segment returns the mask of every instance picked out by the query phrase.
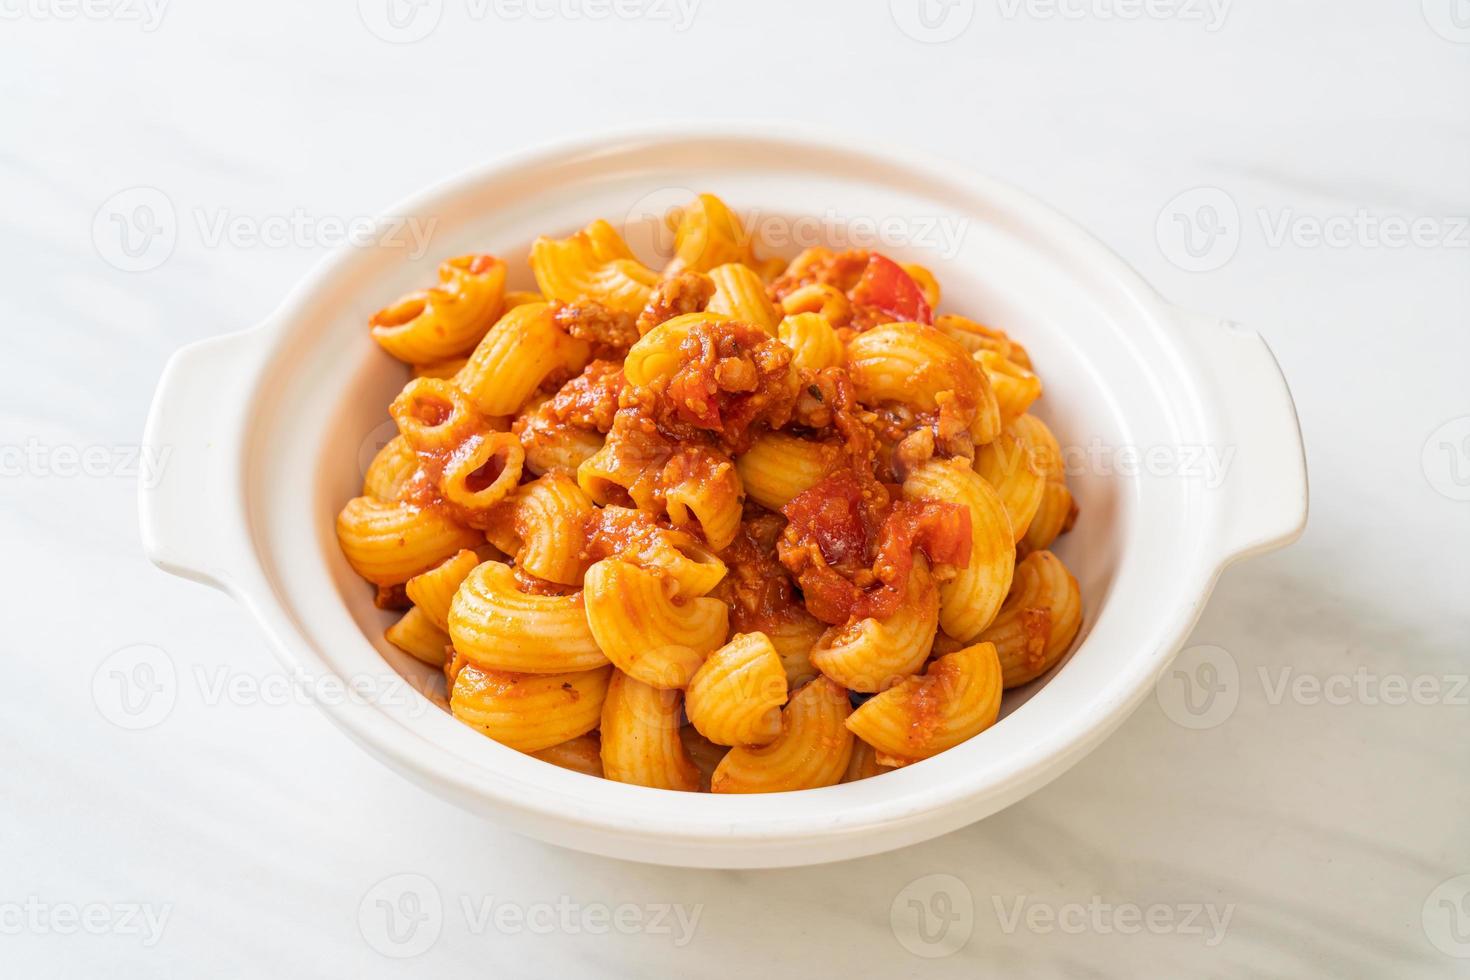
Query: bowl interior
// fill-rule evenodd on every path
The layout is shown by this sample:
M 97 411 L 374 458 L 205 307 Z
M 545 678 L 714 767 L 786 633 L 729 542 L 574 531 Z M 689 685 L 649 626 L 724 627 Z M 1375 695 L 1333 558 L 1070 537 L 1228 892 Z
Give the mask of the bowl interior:
M 1172 356 L 1155 300 L 1113 259 L 1050 212 L 1009 189 L 811 143 L 689 138 L 562 153 L 465 179 L 389 215 L 389 222 L 431 230 L 426 245 L 406 233 L 336 258 L 278 314 L 279 347 L 263 379 L 247 445 L 246 509 L 262 568 L 304 658 L 358 686 L 406 745 L 398 764 L 439 770 L 494 808 L 516 793 L 522 806 L 589 811 L 596 826 L 709 841 L 903 823 L 917 813 L 969 800 L 970 812 L 1005 805 L 1027 768 L 1084 743 L 1109 705 L 1134 694 L 1174 610 L 1158 583 L 1183 582 L 1190 559 L 1190 520 L 1198 505 L 1180 485 L 1142 478 L 1117 462 L 1120 448 L 1187 442 L 1199 424 L 1168 365 Z M 742 214 L 766 254 L 792 255 L 807 245 L 869 247 L 931 268 L 944 288 L 940 307 L 1003 328 L 1028 347 L 1046 389 L 1035 410 L 1053 429 L 1064 448 L 1081 518 L 1054 548 L 1081 583 L 1086 618 L 1071 656 L 1046 676 L 1005 696 L 1002 721 L 971 741 L 930 760 L 862 782 L 813 791 L 734 799 L 653 791 L 569 773 L 506 749 L 451 719 L 442 707 L 442 677 L 381 639 L 393 616 L 372 606 L 372 590 L 353 574 L 338 550 L 333 521 L 344 501 L 357 494 L 371 455 L 395 433 L 385 409 L 409 373 L 375 346 L 365 327 L 369 315 L 402 293 L 432 283 L 439 260 L 470 251 L 489 251 L 510 261 L 513 289 L 533 285 L 525 256 L 536 235 L 563 235 L 600 216 L 617 225 L 643 260 L 659 267 L 672 247 L 661 216 L 701 191 L 714 192 Z

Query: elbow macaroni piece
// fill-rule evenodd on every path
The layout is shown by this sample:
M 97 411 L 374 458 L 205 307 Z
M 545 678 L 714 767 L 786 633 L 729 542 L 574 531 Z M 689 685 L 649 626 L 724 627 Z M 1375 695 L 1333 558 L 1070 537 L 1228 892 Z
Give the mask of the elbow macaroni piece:
M 694 328 L 703 324 L 723 322 L 730 318 L 711 312 L 699 312 L 678 315 L 662 322 L 649 331 L 631 346 L 624 361 L 623 368 L 624 376 L 631 385 L 646 386 L 660 379 L 672 376 L 683 363 L 682 345 Z
M 423 662 L 441 668 L 447 659 L 446 649 L 450 642 L 448 635 L 419 608 L 415 606 L 385 631 L 385 638 L 392 644 Z
M 587 495 L 598 505 L 620 505 L 630 502 L 634 507 L 658 515 L 666 514 L 675 526 L 686 531 L 700 531 L 711 549 L 718 551 L 729 545 L 738 531 L 742 517 L 744 492 L 735 466 L 728 456 L 707 446 L 692 445 L 653 458 L 625 450 L 616 429 L 601 450 L 578 467 L 577 482 Z
M 754 254 L 752 241 L 739 220 L 719 198 L 711 194 L 699 194 L 695 201 L 672 216 L 672 226 L 675 232 L 674 256 L 663 272 L 666 278 L 684 272 L 707 273 L 719 266 L 731 263 L 739 263 L 750 267 L 764 278 L 770 278 L 779 272 L 784 263 L 780 259 L 758 260 Z
M 709 656 L 688 683 L 685 706 L 690 721 L 698 731 L 713 742 L 724 745 L 761 745 L 774 740 L 780 732 L 780 709 L 787 699 L 787 680 L 781 661 L 770 641 L 762 632 L 737 635 Z
M 747 451 L 736 457 L 735 464 L 740 483 L 748 496 L 767 509 L 778 511 L 799 494 L 815 486 L 840 466 L 845 458 L 842 449 L 837 443 L 812 441 L 780 432 L 767 432 L 756 439 Z
M 563 424 L 552 429 L 533 433 L 529 430 L 522 434 L 522 442 L 525 453 L 526 469 L 539 476 L 555 472 L 564 472 L 575 476 L 580 466 L 604 447 L 605 438 L 596 431 Z
M 1001 421 L 1007 422 L 1027 412 L 1032 403 L 1042 395 L 1042 385 L 1038 376 L 1011 360 L 992 350 L 983 350 L 974 355 L 987 377 L 999 409 Z
M 988 327 L 966 317 L 950 314 L 936 316 L 935 326 L 962 345 L 973 354 L 986 350 L 994 351 L 1024 368 L 1030 369 L 1031 363 L 1028 355 L 1024 348 L 1013 340 L 1003 331 Z
M 847 771 L 842 782 L 853 782 L 875 776 L 890 771 L 895 767 L 878 763 L 876 756 L 876 750 L 859 738 L 854 740 L 854 747 Z
M 483 543 L 481 534 L 450 521 L 435 508 L 421 508 L 405 503 L 384 501 L 369 497 L 357 497 L 348 502 L 337 518 L 336 529 L 344 556 L 357 574 L 375 585 L 384 586 L 398 585 L 435 566 L 459 551 Z
M 962 347 L 935 328 L 917 323 L 888 323 L 855 336 L 847 345 L 847 363 L 859 401 L 871 405 L 892 401 L 911 405 L 930 412 L 938 407 L 937 395 L 945 391 L 977 391 L 980 386 L 979 372 L 971 358 Z
M 933 411 L 951 405 L 979 444 L 995 438 L 1001 415 L 988 379 L 965 348 L 937 328 L 919 323 L 888 323 L 855 336 L 847 345 L 847 365 L 859 400 L 868 406 L 898 401 L 924 411 Z
M 418 378 L 423 377 L 450 380 L 461 370 L 468 361 L 468 356 L 464 356 L 425 364 L 416 364 L 412 366 L 412 378 Z
M 471 351 L 502 310 L 507 265 L 503 261 L 486 255 L 466 255 L 448 260 L 439 267 L 440 286 L 408 295 L 373 315 L 370 322 L 372 336 L 384 350 L 405 363 L 419 365 L 446 360 Z
M 458 386 L 442 379 L 423 377 L 410 380 L 391 404 L 389 410 L 403 439 L 414 452 L 431 453 L 447 453 L 456 449 L 472 436 L 488 429 L 488 423 Z
M 599 725 L 612 668 L 607 666 L 585 671 L 550 674 L 522 674 L 482 669 L 472 664 L 461 667 L 451 689 L 450 708 L 453 715 L 501 744 L 526 753 L 544 750 L 588 733 Z
M 547 303 L 547 298 L 537 291 L 522 291 L 516 290 L 507 292 L 505 296 L 504 307 L 506 311 L 518 306 L 534 303 Z
M 606 221 L 599 219 L 566 239 L 538 238 L 532 247 L 531 266 L 540 291 L 547 299 L 568 303 L 591 300 L 615 310 L 636 316 L 648 302 L 659 279 L 658 274 L 639 263 L 615 229 Z
M 1062 481 L 1048 481 L 1044 488 L 1041 503 L 1025 536 L 1019 544 L 1019 550 L 1027 554 L 1050 548 L 1058 536 L 1070 529 L 1076 515 L 1076 505 L 1066 484 Z
M 852 710 L 847 693 L 839 684 L 825 677 L 818 677 L 796 692 L 782 712 L 780 734 L 764 746 L 736 746 L 725 755 L 711 778 L 711 791 L 715 793 L 780 792 L 829 786 L 840 782 L 846 773 L 853 748 L 853 736 L 844 724 Z
M 649 686 L 620 671 L 615 671 L 601 714 L 601 758 L 606 779 L 654 788 L 696 792 L 700 785 L 700 772 L 686 751 L 680 733 L 681 693 L 677 690 L 664 690 Z
M 1045 423 L 1030 413 L 1021 416 L 1012 424 L 1019 431 L 1024 433 L 1044 473 L 1045 483 L 1037 510 L 1018 548 L 1027 553 L 1048 549 L 1059 535 L 1069 530 L 1075 517 L 1075 506 L 1066 482 L 1065 466 L 1060 447 L 1055 437 Z
M 748 266 L 735 262 L 714 267 L 708 274 L 716 289 L 706 307 L 706 311 L 755 324 L 774 336 L 782 314 L 768 297 L 765 286 L 758 274 Z
M 719 763 L 729 751 L 729 747 L 715 743 L 705 737 L 692 725 L 684 725 L 680 730 L 680 737 L 686 753 L 699 772 L 699 792 L 709 792 L 711 778 Z
M 787 677 L 788 690 L 793 690 L 817 676 L 819 672 L 810 662 L 810 654 L 828 628 L 826 624 L 807 613 L 805 609 L 798 607 L 793 616 L 765 625 L 763 630 L 777 652 Z
M 521 486 L 510 500 L 513 533 L 505 543 L 512 545 L 508 549 L 497 540 L 496 545 L 515 557 L 517 565 L 535 577 L 568 586 L 581 586 L 587 562 L 580 539 L 569 531 L 579 527 L 596 513 L 593 502 L 572 478 L 562 473 L 553 473 Z
M 1012 528 L 1014 539 L 1018 542 L 1023 538 L 1042 502 L 1047 481 L 1045 463 L 1041 455 L 1046 449 L 1031 442 L 1036 432 L 1022 420 L 1032 417 L 1022 416 L 1005 426 L 994 440 L 979 448 L 974 459 L 974 470 L 994 487 L 1004 503 Z
M 407 596 L 428 619 L 442 631 L 448 631 L 448 614 L 454 597 L 466 577 L 481 563 L 481 559 L 474 551 L 463 549 L 433 568 L 408 580 L 405 586 Z
M 587 733 L 550 747 L 529 753 L 536 758 L 568 770 L 600 778 L 604 776 L 601 758 L 600 738 L 594 733 Z
M 655 534 L 635 541 L 615 556 L 641 568 L 666 575 L 674 584 L 674 594 L 683 599 L 705 596 L 726 576 L 727 568 L 723 561 L 692 534 L 674 529 L 658 528 Z M 603 512 L 612 514 L 633 513 L 624 508 L 608 507 Z
M 676 527 L 698 529 L 712 548 L 718 551 L 728 546 L 738 533 L 743 512 L 744 491 L 735 465 L 726 458 L 717 462 L 712 468 L 690 468 L 675 481 L 667 484 L 664 489 L 664 503 L 669 518 Z
M 937 309 L 941 298 L 941 289 L 938 281 L 931 271 L 925 266 L 915 263 L 903 263 L 899 266 L 913 279 L 923 295 L 926 303 L 930 310 Z
M 841 366 L 845 359 L 844 347 L 831 322 L 822 314 L 814 312 L 801 312 L 785 316 L 777 326 L 776 335 L 792 352 L 792 367 L 801 370 L 819 371 L 826 368 Z
M 899 767 L 930 757 L 955 746 L 993 725 L 998 716 L 1002 689 L 1000 665 L 994 645 L 985 641 L 935 659 L 922 676 L 914 676 L 863 703 L 847 720 L 847 727 L 861 740 L 874 747 L 876 763 Z
M 445 500 L 461 509 L 475 526 L 482 526 L 494 507 L 503 500 L 517 487 L 523 470 L 524 452 L 517 437 L 507 432 L 490 432 L 466 441 L 445 465 L 439 483 L 441 492 Z
M 982 640 L 993 643 L 998 651 L 1006 689 L 1030 682 L 1051 668 L 1070 647 L 1081 625 L 1082 611 L 1080 590 L 1075 579 L 1057 556 L 1048 551 L 1037 551 L 1029 555 L 1017 565 L 1014 585 L 996 620 L 982 635 Z
M 528 303 L 514 307 L 503 315 L 483 338 L 454 380 L 483 415 L 504 416 L 520 411 L 545 379 L 556 370 L 579 372 L 590 359 L 590 347 L 585 341 L 572 337 L 554 322 L 550 305 L 543 303 Z
M 792 290 L 780 303 L 785 316 L 789 317 L 807 313 L 818 313 L 835 328 L 847 325 L 852 316 L 851 303 L 846 294 L 831 285 L 823 283 L 811 283 Z
M 400 434 L 395 436 L 376 453 L 366 472 L 361 495 L 388 502 L 397 500 L 405 487 L 419 468 L 419 459 L 405 438 Z
M 684 599 L 675 596 L 667 576 L 618 559 L 605 559 L 592 565 L 586 575 L 586 621 L 601 650 L 620 670 L 646 684 L 661 689 L 685 688 L 708 655 L 723 643 L 728 631 L 728 607 L 721 601 L 707 597 Z
M 903 496 L 910 500 L 928 498 L 961 505 L 969 510 L 972 538 L 970 562 L 951 579 L 940 586 L 940 627 L 949 635 L 964 641 L 974 640 L 995 617 L 1010 587 L 1015 564 L 1015 539 L 1003 501 L 992 486 L 958 458 L 945 461 L 932 460 L 910 474 L 903 484 Z
M 924 557 L 915 555 L 901 606 L 894 614 L 882 620 L 867 618 L 847 626 L 830 628 L 810 654 L 810 663 L 827 676 L 851 690 L 866 693 L 882 691 L 919 670 L 928 656 L 936 635 L 939 616 L 939 597 Z
M 453 597 L 448 616 L 448 631 L 455 648 L 468 662 L 485 669 L 518 673 L 553 674 L 593 669 L 609 662 L 589 630 L 583 595 L 536 595 L 524 593 L 509 565 L 488 560 L 471 571 Z

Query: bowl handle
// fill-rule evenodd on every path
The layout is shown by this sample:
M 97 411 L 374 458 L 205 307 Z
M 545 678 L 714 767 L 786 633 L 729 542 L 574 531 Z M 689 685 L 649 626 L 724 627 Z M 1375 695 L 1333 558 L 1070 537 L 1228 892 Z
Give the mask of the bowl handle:
M 1213 402 L 1223 408 L 1216 430 L 1221 434 L 1218 449 L 1226 462 L 1222 469 L 1216 536 L 1220 560 L 1225 563 L 1284 546 L 1299 537 L 1306 523 L 1308 508 L 1308 483 L 1304 447 L 1293 398 L 1275 356 L 1262 336 L 1233 322 L 1210 316 L 1181 311 L 1181 317 L 1215 391 Z
M 139 480 L 139 513 L 141 536 L 147 558 L 166 572 L 227 590 L 227 569 L 247 547 L 240 464 L 248 384 L 261 346 L 255 342 L 258 329 L 198 341 L 175 352 L 166 364 L 150 409 L 143 438 L 144 450 L 162 462 L 157 476 Z

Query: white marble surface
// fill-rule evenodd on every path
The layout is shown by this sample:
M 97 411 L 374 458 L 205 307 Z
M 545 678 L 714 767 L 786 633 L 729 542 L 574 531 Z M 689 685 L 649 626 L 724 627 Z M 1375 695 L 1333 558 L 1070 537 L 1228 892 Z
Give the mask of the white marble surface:
M 377 38 L 353 4 L 167 2 L 0 1 L 0 292 L 6 307 L 0 426 L 5 615 L 0 723 L 7 749 L 0 809 L 0 972 L 7 976 L 498 976 L 1299 975 L 1432 977 L 1470 974 L 1470 868 L 1470 709 L 1463 680 L 1470 667 L 1470 395 L 1470 25 L 1465 0 L 1237 0 L 1233 2 L 953 0 L 925 42 L 908 0 L 797 4 L 701 0 L 687 29 L 659 15 L 678 7 L 624 0 L 643 20 L 524 13 L 524 6 L 426 0 L 436 28 L 414 44 Z M 254 624 L 224 596 L 156 572 L 139 554 L 130 459 L 161 364 L 177 345 L 255 323 L 323 252 L 319 234 L 279 243 L 212 234 L 221 219 L 268 231 L 283 217 L 352 218 L 525 141 L 669 116 L 811 119 L 941 152 L 1028 188 L 1078 218 L 1176 301 L 1246 321 L 1268 335 L 1296 392 L 1310 458 L 1314 510 L 1300 544 L 1227 572 L 1190 642 L 1224 648 L 1239 669 L 1235 709 L 1209 729 L 1185 729 L 1153 698 L 1100 750 L 1043 791 L 981 824 L 898 854 L 782 872 L 682 872 L 588 857 L 505 834 L 416 789 L 363 754 L 310 706 L 216 693 L 219 679 L 279 676 Z M 93 677 L 116 651 L 141 643 L 165 650 L 180 678 L 171 712 L 139 732 L 116 727 L 93 695 Z M 104 206 L 119 190 L 158 189 L 176 215 L 174 251 L 154 269 L 124 272 L 118 234 Z M 1166 204 L 1196 187 L 1220 187 L 1239 215 L 1199 260 L 1188 258 Z M 429 880 L 444 910 L 403 945 L 391 943 L 377 899 L 405 884 Z M 1393 245 L 1402 218 L 1419 219 L 1420 242 Z M 1418 677 L 1421 704 L 1384 704 Z M 1310 239 L 1321 223 L 1346 233 L 1332 245 Z M 664 928 L 645 909 L 677 905 Z

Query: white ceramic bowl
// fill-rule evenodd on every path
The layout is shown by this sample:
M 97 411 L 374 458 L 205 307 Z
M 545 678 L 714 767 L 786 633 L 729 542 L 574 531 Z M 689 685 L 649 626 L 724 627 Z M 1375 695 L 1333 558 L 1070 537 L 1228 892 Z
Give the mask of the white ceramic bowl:
M 1166 304 L 1119 259 L 1065 219 L 1018 191 L 954 166 L 776 130 L 682 127 L 604 137 L 528 152 L 455 178 L 391 211 L 378 241 L 331 255 L 259 328 L 190 345 L 168 362 L 147 424 L 146 445 L 172 451 L 163 481 L 141 491 L 141 530 L 149 557 L 165 570 L 220 587 L 251 609 L 285 666 L 322 692 L 336 679 L 376 689 L 374 696 L 320 698 L 333 720 L 370 751 L 414 781 L 520 832 L 570 847 L 642 861 L 691 866 L 758 867 L 810 864 L 880 852 L 936 836 L 991 814 L 1042 786 L 1092 750 L 1145 697 L 1193 626 L 1222 566 L 1293 539 L 1305 522 L 1307 493 L 1302 447 L 1290 394 L 1266 345 L 1256 333 Z M 388 621 L 338 552 L 333 516 L 359 488 L 364 462 L 389 433 L 385 408 L 407 375 L 369 339 L 367 317 L 398 294 L 431 281 L 439 259 L 472 250 L 508 256 L 523 285 L 531 283 L 523 258 L 536 234 L 569 232 L 597 215 L 625 224 L 631 241 L 648 245 L 656 214 L 704 189 L 719 194 L 792 254 L 816 235 L 842 246 L 871 231 L 894 258 L 929 264 L 945 287 L 944 307 L 1004 328 L 1027 345 L 1047 387 L 1039 409 L 1068 451 L 1081 521 L 1055 548 L 1081 582 L 1086 618 L 1076 650 L 1048 676 L 1006 696 L 1005 717 L 983 734 L 935 758 L 872 779 L 812 791 L 752 796 L 683 795 L 589 778 L 519 755 L 463 725 L 416 691 L 382 692 L 385 673 L 432 685 L 433 673 L 380 639 Z M 409 216 L 435 225 L 429 249 L 420 255 L 391 230 Z M 1200 465 L 1205 450 L 1228 462 L 1221 473 Z M 941 242 L 939 218 L 964 233 Z

